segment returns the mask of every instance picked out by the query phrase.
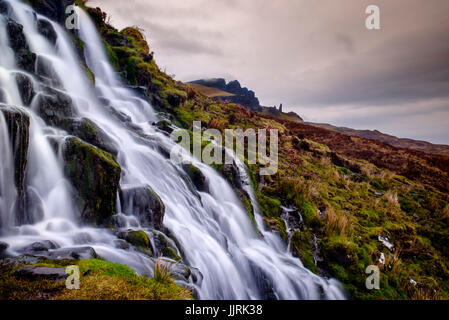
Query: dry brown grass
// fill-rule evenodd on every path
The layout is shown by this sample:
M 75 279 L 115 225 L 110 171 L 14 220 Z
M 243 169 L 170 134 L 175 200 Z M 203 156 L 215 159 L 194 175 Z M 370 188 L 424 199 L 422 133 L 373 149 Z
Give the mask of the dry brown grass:
M 350 237 L 353 232 L 353 225 L 351 219 L 346 215 L 342 213 L 336 213 L 332 207 L 328 207 L 326 210 L 326 223 L 325 228 L 327 236 L 343 236 Z

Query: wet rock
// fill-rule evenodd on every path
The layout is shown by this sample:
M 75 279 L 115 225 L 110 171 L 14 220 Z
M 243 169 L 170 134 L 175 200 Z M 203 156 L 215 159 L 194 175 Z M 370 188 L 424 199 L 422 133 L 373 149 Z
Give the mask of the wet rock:
M 53 66 L 51 61 L 46 57 L 42 56 L 38 56 L 37 58 L 36 65 L 36 74 L 40 79 L 45 84 L 54 88 L 62 88 L 61 82 Z
M 88 144 L 75 137 L 66 139 L 63 149 L 63 154 L 65 161 L 65 172 L 75 189 L 77 201 L 82 214 L 81 218 L 83 222 L 95 225 L 103 225 L 110 222 L 110 218 L 114 215 L 115 208 L 119 186 L 121 171 L 120 166 L 112 155 L 94 146 Z
M 205 177 L 201 170 L 191 164 L 185 164 L 182 166 L 184 171 L 188 174 L 193 183 L 197 189 L 199 191 L 203 192 L 207 192 L 208 188 Z
M 124 240 L 120 239 L 116 239 L 118 240 L 114 240 L 114 246 L 119 249 L 125 250 L 129 250 L 130 246 L 128 242 Z
M 32 255 L 30 255 L 26 254 L 24 255 L 13 257 L 9 257 L 2 260 L 0 260 L 0 265 L 10 266 L 31 265 L 39 263 L 43 261 L 44 259 L 45 258 Z
M 39 267 L 30 266 L 26 267 L 20 268 L 13 273 L 17 277 L 25 278 L 33 281 L 46 279 L 44 280 L 64 281 L 67 277 L 65 269 L 63 268 Z
M 2 14 L 6 16 L 8 16 L 11 11 L 11 7 L 9 3 L 3 0 L 0 0 L 0 14 Z
M 153 254 L 149 237 L 148 236 L 144 231 L 140 230 L 136 231 L 137 230 L 126 230 L 128 231 L 123 231 L 118 234 L 118 238 L 122 239 L 126 241 L 136 247 L 141 252 L 146 254 L 151 257 Z
M 33 98 L 34 98 L 35 94 L 33 83 L 29 76 L 26 75 L 21 73 L 16 73 L 15 78 L 18 88 L 20 94 L 23 102 L 25 106 L 29 106 L 30 105 Z
M 54 242 L 49 240 L 47 240 L 43 241 L 35 242 L 27 246 L 23 247 L 20 251 L 28 253 L 33 253 L 37 252 L 48 251 L 51 249 L 55 249 L 59 248 L 59 245 Z
M 151 187 L 147 185 L 137 186 L 123 187 L 120 191 L 120 199 L 123 213 L 130 215 L 134 215 L 139 217 L 139 219 L 143 225 L 150 225 L 156 229 L 161 230 L 163 226 L 163 220 L 165 213 L 165 206 L 161 199 Z
M 271 278 L 267 275 L 265 271 L 254 263 L 250 261 L 250 266 L 253 276 L 254 274 L 256 284 L 259 289 L 260 294 L 261 292 L 261 297 L 259 297 L 263 300 L 278 300 L 278 298 L 274 290 L 274 285 Z
M 74 237 L 74 239 L 73 239 L 76 244 L 85 244 L 93 242 L 93 240 L 89 233 L 85 232 L 79 232 L 81 233 L 77 233 Z
M 68 6 L 74 4 L 74 0 L 27 0 L 31 5 L 37 12 L 46 16 L 53 20 L 60 22 L 64 22 L 62 21 L 67 17 L 65 11 Z
M 15 57 L 17 65 L 27 71 L 33 73 L 36 59 L 36 54 L 30 51 L 26 38 L 23 31 L 23 25 L 19 24 L 13 20 L 9 19 L 7 23 L 7 31 L 9 38 L 11 47 L 15 53 Z
M 98 255 L 92 247 L 76 247 L 74 248 L 67 248 L 55 250 L 50 252 L 46 252 L 36 253 L 36 255 L 41 255 L 46 257 L 50 259 L 67 260 L 77 260 L 92 259 L 96 259 L 100 257 Z
M 243 184 L 236 164 L 234 162 L 231 164 L 224 164 L 223 167 L 222 172 L 224 176 L 231 184 L 234 188 L 241 189 Z
M 166 132 L 170 134 L 174 131 L 170 122 L 166 120 L 162 120 L 154 124 L 159 130 Z
M 7 96 L 5 90 L 2 88 L 0 88 L 0 103 L 6 103 L 7 101 Z
M 43 19 L 39 19 L 37 25 L 38 32 L 48 39 L 52 44 L 56 44 L 57 36 L 57 35 L 51 23 L 47 20 Z
M 0 241 L 0 253 L 6 250 L 9 246 L 7 243 L 3 242 Z
M 15 168 L 15 181 L 18 192 L 19 203 L 18 204 L 19 213 L 17 217 L 17 223 L 22 224 L 27 222 L 23 214 L 24 200 L 24 183 L 26 172 L 28 154 L 29 140 L 29 133 L 30 119 L 29 115 L 18 108 L 7 106 L 0 106 L 0 112 L 2 112 L 8 128 L 9 136 L 13 149 L 13 153 Z
M 25 196 L 25 206 L 24 211 L 25 219 L 31 223 L 35 223 L 42 220 L 44 216 L 44 206 L 43 201 L 36 190 L 32 187 L 28 187 Z
M 40 94 L 37 99 L 38 99 L 38 111 L 41 117 L 45 120 L 48 125 L 60 127 L 67 120 L 65 119 L 76 117 L 77 111 L 70 96 L 60 91 L 53 90 L 46 94 Z
M 117 157 L 118 151 L 113 142 L 109 137 L 106 132 L 99 127 L 92 121 L 86 118 L 79 119 L 68 119 L 62 123 L 61 127 L 71 134 L 81 139 L 86 142 L 91 144 Z
M 182 260 L 178 253 L 178 251 L 176 245 L 175 245 L 173 240 L 169 239 L 162 233 L 157 233 L 154 238 L 155 246 L 158 252 L 158 255 L 162 255 L 162 256 L 173 260 L 179 262 Z

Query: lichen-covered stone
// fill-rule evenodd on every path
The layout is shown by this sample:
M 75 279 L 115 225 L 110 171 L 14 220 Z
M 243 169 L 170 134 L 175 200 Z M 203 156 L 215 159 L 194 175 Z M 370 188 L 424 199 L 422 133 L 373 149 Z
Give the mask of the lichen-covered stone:
M 160 197 L 151 187 L 147 185 L 137 186 L 123 187 L 120 192 L 120 199 L 123 213 L 137 216 L 143 225 L 149 225 L 159 230 L 163 228 L 163 220 L 165 212 L 165 206 Z
M 82 221 L 96 225 L 101 225 L 107 223 L 114 213 L 121 172 L 120 166 L 112 155 L 92 145 L 86 143 L 75 137 L 67 139 L 63 149 L 63 153 L 65 161 L 65 172 L 75 189 L 79 207 L 81 211 Z

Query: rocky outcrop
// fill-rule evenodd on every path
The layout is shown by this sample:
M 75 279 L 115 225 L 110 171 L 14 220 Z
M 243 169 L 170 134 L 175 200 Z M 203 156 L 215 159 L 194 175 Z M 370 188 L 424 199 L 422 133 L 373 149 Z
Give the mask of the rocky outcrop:
M 6 106 L 0 106 L 0 112 L 2 112 L 7 126 L 12 149 L 15 169 L 14 176 L 19 198 L 17 222 L 22 223 L 28 222 L 25 216 L 23 208 L 24 204 L 25 186 L 25 179 L 28 155 L 30 118 L 28 114 L 18 108 Z
M 121 172 L 120 166 L 112 155 L 92 145 L 86 143 L 75 137 L 66 139 L 63 150 L 63 154 L 65 161 L 65 172 L 75 189 L 79 207 L 81 211 L 82 222 L 98 225 L 107 224 L 114 213 L 117 197 Z
M 138 217 L 142 225 L 149 225 L 156 229 L 161 230 L 163 227 L 163 220 L 165 212 L 165 206 L 158 194 L 148 185 L 141 186 L 123 187 L 120 192 L 120 199 L 122 210 L 125 214 L 134 215 Z
M 242 105 L 252 110 L 256 111 L 260 106 L 259 99 L 255 95 L 254 91 L 250 90 L 246 87 L 242 87 L 240 83 L 236 80 L 226 83 L 226 80 L 221 78 L 213 78 L 215 79 L 200 80 L 192 81 L 191 83 L 205 86 L 214 88 L 234 94 L 234 96 L 226 97 L 226 100 L 235 103 Z

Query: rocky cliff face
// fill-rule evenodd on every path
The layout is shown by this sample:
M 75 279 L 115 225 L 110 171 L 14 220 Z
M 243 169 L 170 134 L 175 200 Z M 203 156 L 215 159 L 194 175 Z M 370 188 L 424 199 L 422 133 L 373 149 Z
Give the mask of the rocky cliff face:
M 233 80 L 226 84 L 226 80 L 222 78 L 215 78 L 217 79 L 200 80 L 192 81 L 191 83 L 202 85 L 207 87 L 211 87 L 234 94 L 234 96 L 226 97 L 226 101 L 242 105 L 253 111 L 261 111 L 259 100 L 255 95 L 254 91 L 250 90 L 246 87 L 242 87 L 238 80 Z

